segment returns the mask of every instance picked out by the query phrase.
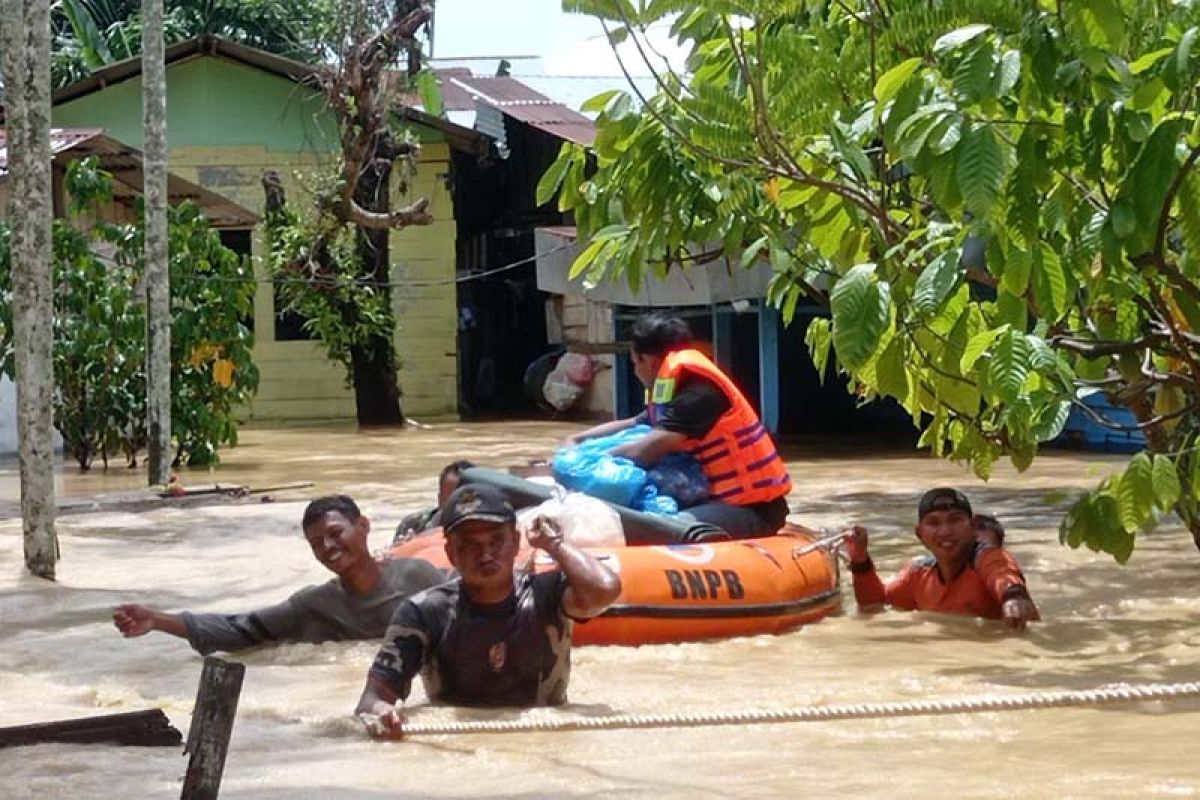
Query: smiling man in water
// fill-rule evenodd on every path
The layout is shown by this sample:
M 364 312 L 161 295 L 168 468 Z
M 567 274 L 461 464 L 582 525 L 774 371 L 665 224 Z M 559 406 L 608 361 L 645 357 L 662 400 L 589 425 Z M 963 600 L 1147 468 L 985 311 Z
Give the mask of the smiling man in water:
M 845 534 L 856 599 L 860 608 L 888 604 L 901 609 L 966 614 L 1001 620 L 1012 629 L 1024 629 L 1028 622 L 1041 619 L 1039 613 L 1029 594 L 1020 567 L 1008 551 L 978 537 L 969 500 L 955 488 L 941 487 L 926 492 L 919 502 L 916 533 L 931 555 L 913 561 L 885 586 L 876 572 L 868 551 L 868 535 L 865 528 L 857 526 Z
M 573 621 L 594 617 L 610 605 L 622 591 L 619 577 L 596 559 L 565 541 L 549 520 L 537 520 L 528 535 L 530 545 L 547 553 L 560 569 L 538 574 L 517 572 L 513 566 L 520 546 L 514 510 L 499 490 L 491 486 L 468 484 L 456 490 L 441 510 L 446 555 L 461 577 L 422 593 L 401 604 L 372 667 L 356 710 L 376 738 L 402 738 L 404 721 L 395 701 L 408 698 L 413 678 L 421 672 L 429 699 L 460 705 L 491 706 L 557 705 L 566 701 Z
M 141 605 L 119 605 L 113 616 L 114 624 L 126 638 L 141 636 L 155 629 L 185 639 L 202 655 L 217 651 L 235 651 L 267 643 L 286 641 L 317 642 L 352 639 L 377 639 L 382 636 L 397 606 L 409 596 L 447 580 L 447 573 L 423 560 L 399 558 L 376 562 L 368 547 L 370 523 L 350 497 L 336 494 L 312 501 L 303 513 L 302 528 L 314 558 L 337 577 L 323 584 L 304 588 L 281 603 L 246 613 L 228 614 L 166 613 Z

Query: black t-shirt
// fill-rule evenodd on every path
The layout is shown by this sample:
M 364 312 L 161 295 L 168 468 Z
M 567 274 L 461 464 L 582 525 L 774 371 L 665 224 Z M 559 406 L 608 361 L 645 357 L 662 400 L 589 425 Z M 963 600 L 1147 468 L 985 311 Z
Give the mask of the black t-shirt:
M 684 372 L 678 380 L 673 398 L 663 406 L 655 427 L 682 434 L 693 439 L 702 439 L 708 434 L 720 418 L 730 410 L 731 404 L 719 386 L 708 378 Z M 638 419 L 638 423 L 649 424 L 649 412 L 643 412 Z
M 399 605 L 369 674 L 383 682 L 401 698 L 408 698 L 413 677 L 420 672 L 430 699 L 460 705 L 489 706 L 559 705 L 565 702 L 569 678 L 572 623 L 561 604 L 567 581 L 559 570 L 535 575 L 517 573 L 514 577 L 514 593 L 505 602 L 490 606 L 473 603 L 462 590 L 461 578 L 428 590 Z

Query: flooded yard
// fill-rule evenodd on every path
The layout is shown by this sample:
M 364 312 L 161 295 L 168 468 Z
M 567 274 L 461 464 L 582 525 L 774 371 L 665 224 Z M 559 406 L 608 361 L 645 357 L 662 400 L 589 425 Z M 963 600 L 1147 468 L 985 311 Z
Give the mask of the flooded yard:
M 366 642 L 269 647 L 240 655 L 248 667 L 221 796 L 246 800 L 409 797 L 965 797 L 1200 797 L 1200 761 L 1188 754 L 1200 725 L 1200 701 L 945 716 L 692 729 L 437 737 L 387 744 L 368 741 L 351 715 L 376 645 Z M 575 652 L 570 707 L 523 715 L 694 712 L 1089 688 L 1111 684 L 1197 680 L 1200 668 L 1200 554 L 1176 521 L 1142 538 L 1129 566 L 1119 567 L 1108 556 L 1064 549 L 1057 541 L 1057 522 L 1075 490 L 1093 483 L 1121 459 L 1050 451 L 1024 476 L 1004 467 L 985 485 L 956 467 L 903 449 L 809 443 L 785 450 L 794 482 L 793 519 L 816 527 L 860 520 L 872 530 L 874 559 L 885 577 L 922 550 L 912 533 L 917 496 L 930 486 L 952 482 L 965 490 L 977 507 L 1002 519 L 1045 620 L 1023 636 L 1005 636 L 996 623 L 898 612 L 859 616 L 846 574 L 844 613 L 787 635 L 668 646 L 581 648 Z M 350 428 L 249 429 L 215 472 L 181 473 L 184 484 L 239 483 L 260 487 L 313 480 L 315 489 L 277 495 L 277 502 L 63 516 L 59 523 L 63 556 L 56 585 L 30 578 L 23 571 L 19 520 L 0 520 L 0 726 L 162 706 L 178 728 L 187 728 L 202 660 L 184 642 L 159 633 L 124 641 L 110 624 L 112 606 L 131 601 L 173 610 L 233 611 L 278 601 L 302 585 L 328 579 L 306 548 L 298 524 L 306 496 L 337 491 L 353 495 L 373 522 L 372 545 L 383 548 L 401 514 L 432 502 L 438 468 L 458 457 L 499 468 L 546 456 L 571 428 L 561 424 L 516 422 L 359 433 Z M 178 796 L 185 760 L 172 748 L 41 746 L 0 751 L 0 798 L 156 798 Z M 61 495 L 86 495 L 139 487 L 141 473 L 121 469 L 81 476 L 68 468 L 58 484 Z M 523 713 L 431 708 L 418 688 L 410 705 L 414 720 L 520 718 Z M 0 466 L 0 496 L 15 498 L 15 466 Z

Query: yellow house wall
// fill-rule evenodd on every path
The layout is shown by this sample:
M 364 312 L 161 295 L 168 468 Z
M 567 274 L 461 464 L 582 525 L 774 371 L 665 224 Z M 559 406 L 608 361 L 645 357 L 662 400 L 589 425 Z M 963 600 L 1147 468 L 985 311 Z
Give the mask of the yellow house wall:
M 260 371 L 260 388 L 246 415 L 253 420 L 297 420 L 348 419 L 355 416 L 353 390 L 346 385 L 344 367 L 328 359 L 318 341 L 274 341 L 274 298 L 263 256 L 266 248 L 260 229 L 253 236 L 254 270 L 259 282 L 255 299 L 255 359 Z M 402 364 L 400 379 L 405 414 L 417 418 L 440 418 L 456 415 L 456 302 L 453 284 L 433 288 L 400 286 L 392 292 L 397 324 L 396 341 Z M 289 203 L 299 208 L 308 202 L 307 177 L 323 166 L 314 155 L 271 152 L 262 147 L 178 147 L 170 152 L 170 170 L 250 209 L 261 210 L 264 198 L 260 178 L 265 169 L 276 169 L 283 181 Z M 451 198 L 440 175 L 448 170 L 449 154 L 446 144 L 426 144 L 413 188 L 414 196 L 429 196 L 436 224 L 393 233 L 391 241 L 392 278 L 423 283 L 454 280 L 455 225 Z

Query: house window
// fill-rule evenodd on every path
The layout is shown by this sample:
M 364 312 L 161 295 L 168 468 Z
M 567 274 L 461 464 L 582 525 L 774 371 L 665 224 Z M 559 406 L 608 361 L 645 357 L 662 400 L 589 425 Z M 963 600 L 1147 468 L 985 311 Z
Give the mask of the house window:
M 250 230 L 225 229 L 217 231 L 221 243 L 224 247 L 234 252 L 239 258 L 249 262 L 252 256 L 252 234 Z M 254 316 L 253 307 L 251 307 L 250 313 L 240 321 L 252 332 L 254 331 Z

